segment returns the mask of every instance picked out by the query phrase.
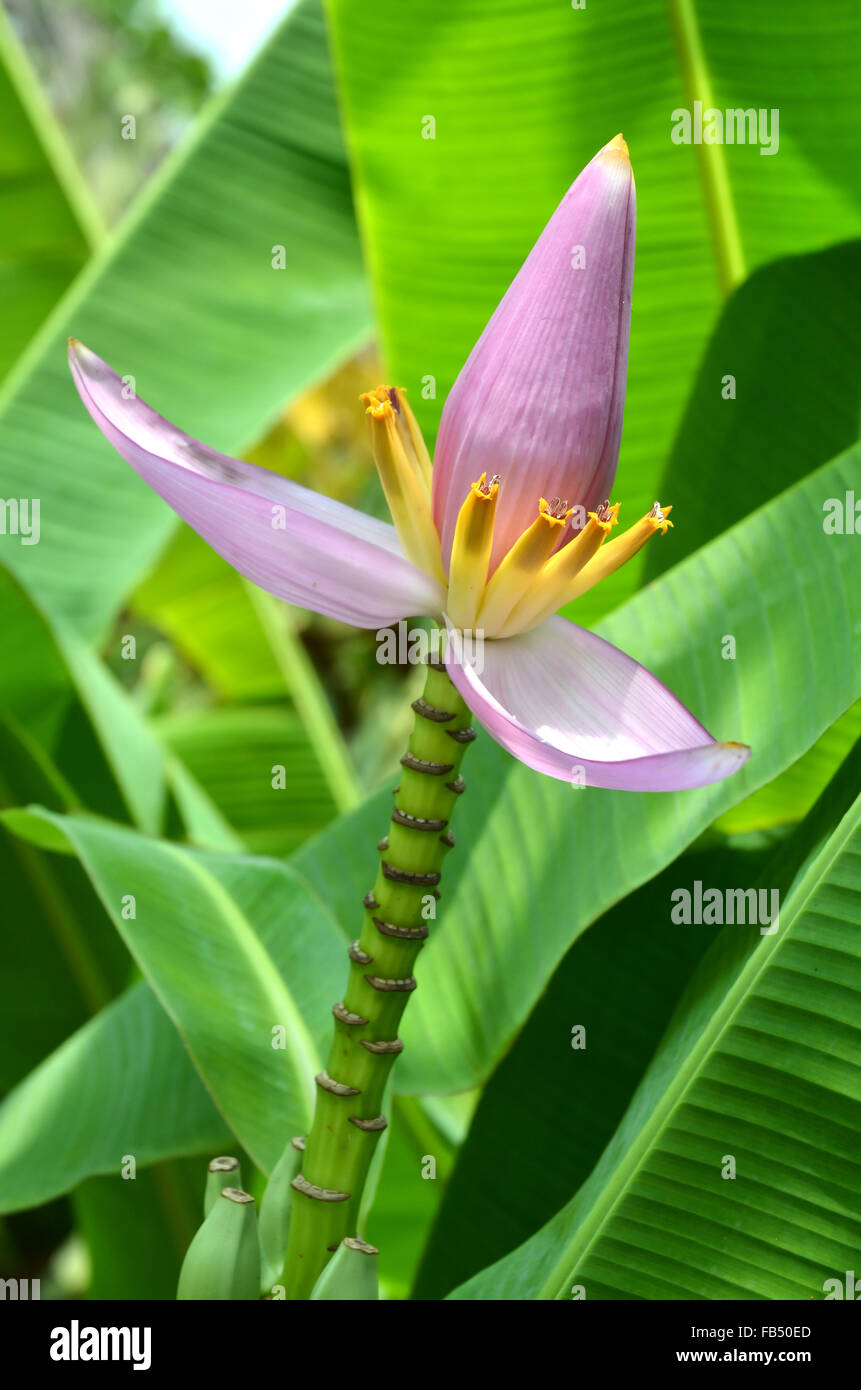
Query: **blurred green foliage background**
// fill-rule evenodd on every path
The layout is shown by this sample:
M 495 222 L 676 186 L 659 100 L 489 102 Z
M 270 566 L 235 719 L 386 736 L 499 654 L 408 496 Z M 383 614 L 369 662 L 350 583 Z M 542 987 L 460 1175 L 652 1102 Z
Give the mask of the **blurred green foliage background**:
M 172 1297 L 180 1258 L 198 1222 L 205 1158 L 238 1149 L 256 1194 L 288 1136 L 307 1127 L 308 1092 L 295 1038 L 284 1056 L 247 1051 L 247 1033 L 273 989 L 287 988 L 320 1050 L 409 722 L 415 672 L 376 664 L 374 636 L 279 604 L 241 580 L 123 466 L 81 411 L 63 361 L 70 332 L 134 378 L 141 395 L 194 436 L 384 516 L 357 395 L 386 375 L 406 386 L 430 442 L 459 366 L 561 194 L 598 147 L 624 129 L 637 175 L 639 220 L 628 401 L 617 494 L 631 518 L 658 496 L 676 505 L 674 533 L 572 612 L 656 671 L 718 736 L 745 738 L 755 755 L 738 779 L 679 798 L 576 793 L 517 766 L 483 738 L 472 751 L 445 900 L 410 1011 L 383 1174 L 371 1220 L 386 1296 L 441 1298 L 486 1267 L 475 1297 L 563 1297 L 576 1274 L 601 1298 L 819 1297 L 824 1278 L 851 1266 L 859 1232 L 858 917 L 858 534 L 823 531 L 826 499 L 859 495 L 861 18 L 849 0 L 794 11 L 776 0 L 620 0 L 611 7 L 511 0 L 336 0 L 248 10 L 248 24 L 206 55 L 166 8 L 127 0 L 3 0 L 0 21 L 0 496 L 41 499 L 40 544 L 0 534 L 0 773 L 3 963 L 0 1043 L 0 1275 L 43 1280 L 43 1296 Z M 786 932 L 777 940 L 668 924 L 669 892 L 696 878 L 718 885 L 781 884 Z M 673 145 L 671 112 L 694 102 L 780 111 L 780 148 Z M 230 926 L 228 901 L 266 951 L 262 976 Z M 743 1156 L 748 1188 L 714 1184 L 722 1151 Z M 155 929 L 122 918 L 122 895 L 134 891 Z M 590 1032 L 584 1054 L 569 1045 L 576 1023 Z M 134 1183 L 117 1177 L 128 1154 L 139 1164 Z M 737 659 L 721 659 L 725 634 L 736 637 Z

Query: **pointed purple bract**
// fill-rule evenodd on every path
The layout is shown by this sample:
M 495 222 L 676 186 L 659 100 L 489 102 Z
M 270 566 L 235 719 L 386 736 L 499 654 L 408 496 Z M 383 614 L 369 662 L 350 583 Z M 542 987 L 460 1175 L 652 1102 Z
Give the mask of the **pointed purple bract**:
M 524 529 L 534 520 L 541 495 L 592 508 L 609 494 L 615 474 L 621 433 L 626 382 L 635 238 L 635 197 L 633 176 L 624 141 L 618 136 L 592 159 L 563 198 L 459 374 L 443 411 L 433 470 L 433 509 L 447 567 L 458 511 L 471 485 L 484 472 L 501 475 L 491 567 L 495 566 Z

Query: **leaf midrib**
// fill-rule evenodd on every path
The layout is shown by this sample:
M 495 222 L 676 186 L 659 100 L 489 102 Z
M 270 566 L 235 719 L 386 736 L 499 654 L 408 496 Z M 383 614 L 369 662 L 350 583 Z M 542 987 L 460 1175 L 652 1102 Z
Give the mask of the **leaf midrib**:
M 740 227 L 732 191 L 723 144 L 696 145 L 697 160 L 701 175 L 706 215 L 714 250 L 719 283 L 722 294 L 725 298 L 747 278 L 747 270 Z M 697 21 L 695 0 L 667 0 L 671 30 L 675 38 L 684 89 L 692 107 L 694 100 L 701 100 L 705 110 L 715 105 L 708 66 Z

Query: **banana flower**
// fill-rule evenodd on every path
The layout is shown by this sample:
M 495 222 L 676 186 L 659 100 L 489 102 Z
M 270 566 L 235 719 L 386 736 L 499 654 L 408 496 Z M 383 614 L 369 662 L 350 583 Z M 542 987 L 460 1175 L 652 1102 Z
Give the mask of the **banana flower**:
M 635 244 L 635 191 L 626 143 L 619 135 L 594 157 L 567 192 L 478 340 L 445 403 L 433 466 L 404 390 L 385 385 L 363 396 L 377 465 L 394 524 L 384 523 L 260 467 L 223 455 L 184 434 L 130 392 L 107 364 L 76 340 L 70 341 L 70 366 L 81 399 L 104 436 L 143 479 L 239 572 L 280 598 L 361 628 L 380 629 L 421 614 L 445 623 L 449 638 L 468 631 L 482 638 L 481 662 L 466 659 L 464 643 L 446 642 L 447 673 L 478 721 L 504 748 L 532 768 L 559 779 L 622 790 L 669 791 L 704 785 L 729 776 L 748 759 L 748 747 L 716 740 L 650 671 L 592 632 L 556 614 L 673 525 L 660 503 L 615 537 L 620 505 L 610 502 L 623 420 Z

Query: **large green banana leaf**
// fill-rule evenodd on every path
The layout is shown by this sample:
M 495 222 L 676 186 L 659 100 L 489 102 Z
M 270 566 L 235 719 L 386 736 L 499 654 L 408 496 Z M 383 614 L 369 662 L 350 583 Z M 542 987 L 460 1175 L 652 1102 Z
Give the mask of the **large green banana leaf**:
M 861 1098 L 859 1030 L 861 959 L 854 907 L 861 884 L 861 799 L 858 793 L 859 756 L 848 761 L 762 881 L 764 892 L 780 896 L 777 930 L 734 924 L 723 928 L 692 982 L 624 1119 L 591 1177 L 566 1207 L 524 1245 L 456 1291 L 456 1298 L 822 1299 L 829 1280 L 854 1267 L 861 1226 L 859 1211 Z
M 322 903 L 291 869 L 274 860 L 199 853 L 146 837 L 102 821 L 38 810 L 5 812 L 4 821 L 42 847 L 73 851 L 80 857 L 117 929 L 185 1042 L 196 1067 L 240 1142 L 266 1173 L 275 1164 L 291 1134 L 305 1133 L 310 1123 L 315 1073 L 320 1070 L 331 1032 L 331 1007 L 340 986 L 345 955 L 340 935 Z
M 758 270 L 728 299 L 697 370 L 678 433 L 656 491 L 674 506 L 673 546 L 647 547 L 643 575 L 647 582 L 857 440 L 861 415 L 861 322 L 846 306 L 861 299 L 861 241 L 857 240 L 818 252 L 779 260 Z
M 101 224 L 65 141 L 4 10 L 0 4 L 0 299 L 3 305 L 3 332 L 0 336 L 0 382 L 64 290 L 79 271 L 102 234 Z
M 178 1032 L 145 983 L 139 982 L 71 1036 L 18 1086 L 0 1106 L 0 1211 L 5 1212 L 41 1205 L 95 1174 L 117 1174 L 123 1155 L 133 1154 L 139 1167 L 186 1154 L 219 1152 L 229 1141 L 230 1131 L 194 1069 Z
M 773 829 L 802 819 L 811 808 L 861 733 L 861 701 L 856 701 L 821 737 L 805 755 L 771 782 L 766 784 L 751 796 L 725 812 L 714 821 L 713 829 L 720 834 L 740 834 Z
M 439 1299 L 528 1238 L 563 1206 L 589 1175 L 620 1122 L 691 976 L 714 939 L 714 929 L 703 927 L 681 931 L 668 921 L 668 905 L 676 885 L 699 880 L 709 886 L 755 884 L 774 850 L 766 845 L 749 850 L 728 842 L 719 846 L 695 847 L 609 911 L 576 941 L 560 964 L 520 1034 L 485 1086 L 435 1222 L 412 1296 L 421 1299 Z M 488 1219 L 488 1213 L 505 1210 L 505 1223 Z
M 8 378 L 0 399 L 0 447 L 4 496 L 41 498 L 41 544 L 4 546 L 6 560 L 49 615 L 66 617 L 87 638 L 97 635 L 165 543 L 176 519 L 102 439 L 78 401 L 65 362 L 66 336 L 80 337 L 124 374 L 133 375 L 139 394 L 194 435 L 231 454 L 254 440 L 295 393 L 325 374 L 369 334 L 370 318 L 322 21 L 317 0 L 306 0 L 291 11 L 239 85 L 217 96 L 186 144 L 170 157 L 119 227 L 72 285 Z M 272 268 L 282 246 L 285 269 Z

